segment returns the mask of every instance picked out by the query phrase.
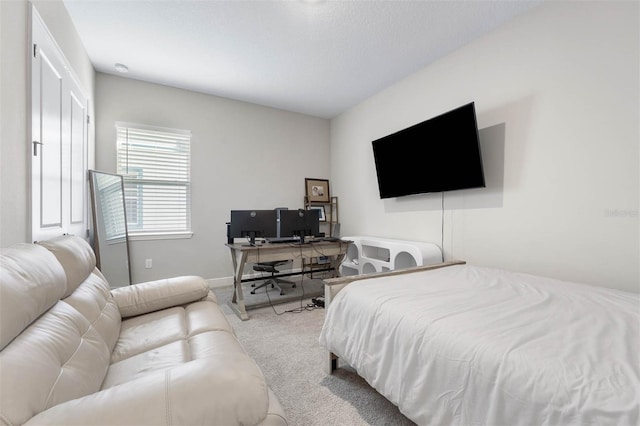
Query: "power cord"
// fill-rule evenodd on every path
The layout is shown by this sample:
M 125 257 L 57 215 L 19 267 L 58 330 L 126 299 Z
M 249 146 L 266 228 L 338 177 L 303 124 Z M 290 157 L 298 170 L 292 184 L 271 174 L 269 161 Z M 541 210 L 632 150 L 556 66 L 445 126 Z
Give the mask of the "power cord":
M 444 262 L 444 192 L 442 192 L 442 199 L 441 206 L 442 208 L 441 213 L 441 250 L 442 262 Z

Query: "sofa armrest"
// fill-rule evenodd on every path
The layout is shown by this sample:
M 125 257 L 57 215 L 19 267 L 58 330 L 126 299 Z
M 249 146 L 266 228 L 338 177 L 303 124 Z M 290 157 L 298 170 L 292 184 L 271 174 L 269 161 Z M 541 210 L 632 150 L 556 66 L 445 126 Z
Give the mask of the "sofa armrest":
M 147 282 L 110 290 L 113 296 L 123 318 L 135 316 L 204 299 L 209 292 L 209 288 L 203 278 L 195 276 L 183 276 L 179 277 Z
M 151 373 L 143 377 L 76 399 L 68 401 L 52 407 L 31 418 L 25 425 L 161 425 L 257 425 L 266 418 L 269 404 L 269 390 L 258 367 L 250 358 L 228 354 L 222 355 L 214 363 L 209 359 L 196 360 L 170 369 Z

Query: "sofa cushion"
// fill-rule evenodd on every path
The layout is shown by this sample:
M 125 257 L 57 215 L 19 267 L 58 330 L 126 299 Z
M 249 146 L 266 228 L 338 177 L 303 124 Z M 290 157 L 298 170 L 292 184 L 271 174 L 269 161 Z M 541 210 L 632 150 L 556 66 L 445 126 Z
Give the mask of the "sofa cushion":
M 45 313 L 0 352 L 0 362 L 2 378 L 0 392 L 0 419 L 7 424 L 22 424 L 33 416 L 58 404 L 99 391 L 109 364 L 109 349 L 100 335 L 83 315 L 63 301 L 59 301 L 55 306 Z
M 68 296 L 93 272 L 96 267 L 96 260 L 95 255 L 90 245 L 84 240 L 78 237 L 70 236 L 61 236 L 50 240 L 38 242 L 38 244 L 46 248 L 55 255 L 64 270 L 67 280 L 67 288 L 64 297 Z
M 26 425 L 102 425 L 106 424 L 137 425 L 257 425 L 266 419 L 270 403 L 268 387 L 258 366 L 248 357 L 237 357 L 233 354 L 218 356 L 214 363 L 209 359 L 202 359 L 151 373 L 134 380 L 61 404 L 41 413 L 29 421 Z M 284 420 L 280 424 L 287 425 Z
M 180 365 L 190 361 L 188 343 L 182 339 L 141 353 L 115 363 L 110 366 L 101 389 L 105 389 L 134 380 L 152 372 L 162 370 Z
M 204 333 L 198 334 L 190 338 L 182 339 L 147 351 L 120 361 L 111 365 L 102 386 L 103 389 L 118 385 L 143 376 L 152 372 L 178 366 L 196 360 L 206 358 L 212 358 L 212 362 L 218 356 L 231 354 L 240 357 L 248 357 L 234 335 L 226 331 L 211 331 Z M 221 369 L 225 369 L 225 365 L 220 365 Z
M 25 328 L 60 299 L 66 291 L 66 277 L 63 269 L 57 261 L 54 255 L 44 248 L 33 244 L 21 244 L 11 248 L 2 249 L 0 257 L 0 349 L 2 349 Z
M 112 353 L 111 362 L 116 363 L 131 357 L 160 347 L 179 340 L 184 340 L 203 332 L 219 330 L 234 334 L 233 330 L 222 312 L 215 303 L 208 301 L 195 302 L 184 307 L 176 307 L 131 318 L 122 321 L 119 339 Z
M 187 326 L 183 308 L 177 307 L 158 311 L 144 315 L 127 319 L 122 321 L 119 339 L 111 355 L 111 363 L 115 363 L 125 359 L 181 339 L 185 337 L 185 330 Z
M 221 355 L 235 354 L 240 357 L 248 357 L 238 342 L 230 325 L 215 302 L 207 301 L 193 303 L 183 307 L 178 307 L 124 320 L 122 324 L 120 338 L 112 356 L 112 364 L 103 383 L 103 388 L 111 387 L 159 370 L 180 365 L 194 360 Z M 223 364 L 219 368 L 226 368 Z

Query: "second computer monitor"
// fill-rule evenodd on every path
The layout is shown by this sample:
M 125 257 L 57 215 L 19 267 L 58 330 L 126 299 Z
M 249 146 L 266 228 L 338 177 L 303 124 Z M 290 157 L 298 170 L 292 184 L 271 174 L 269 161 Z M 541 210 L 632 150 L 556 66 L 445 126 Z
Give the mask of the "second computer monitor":
M 317 236 L 319 233 L 319 210 L 280 210 L 280 237 L 309 236 Z

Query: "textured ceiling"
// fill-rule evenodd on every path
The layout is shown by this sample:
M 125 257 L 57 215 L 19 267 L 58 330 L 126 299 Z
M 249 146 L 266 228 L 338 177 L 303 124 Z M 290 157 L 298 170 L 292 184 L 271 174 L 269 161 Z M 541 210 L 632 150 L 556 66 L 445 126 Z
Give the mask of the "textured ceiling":
M 97 71 L 116 74 L 114 63 L 123 63 L 129 67 L 128 77 L 327 118 L 331 118 L 443 56 L 537 5 L 541 0 L 501 1 L 209 1 L 110 1 L 65 0 L 65 4 Z

